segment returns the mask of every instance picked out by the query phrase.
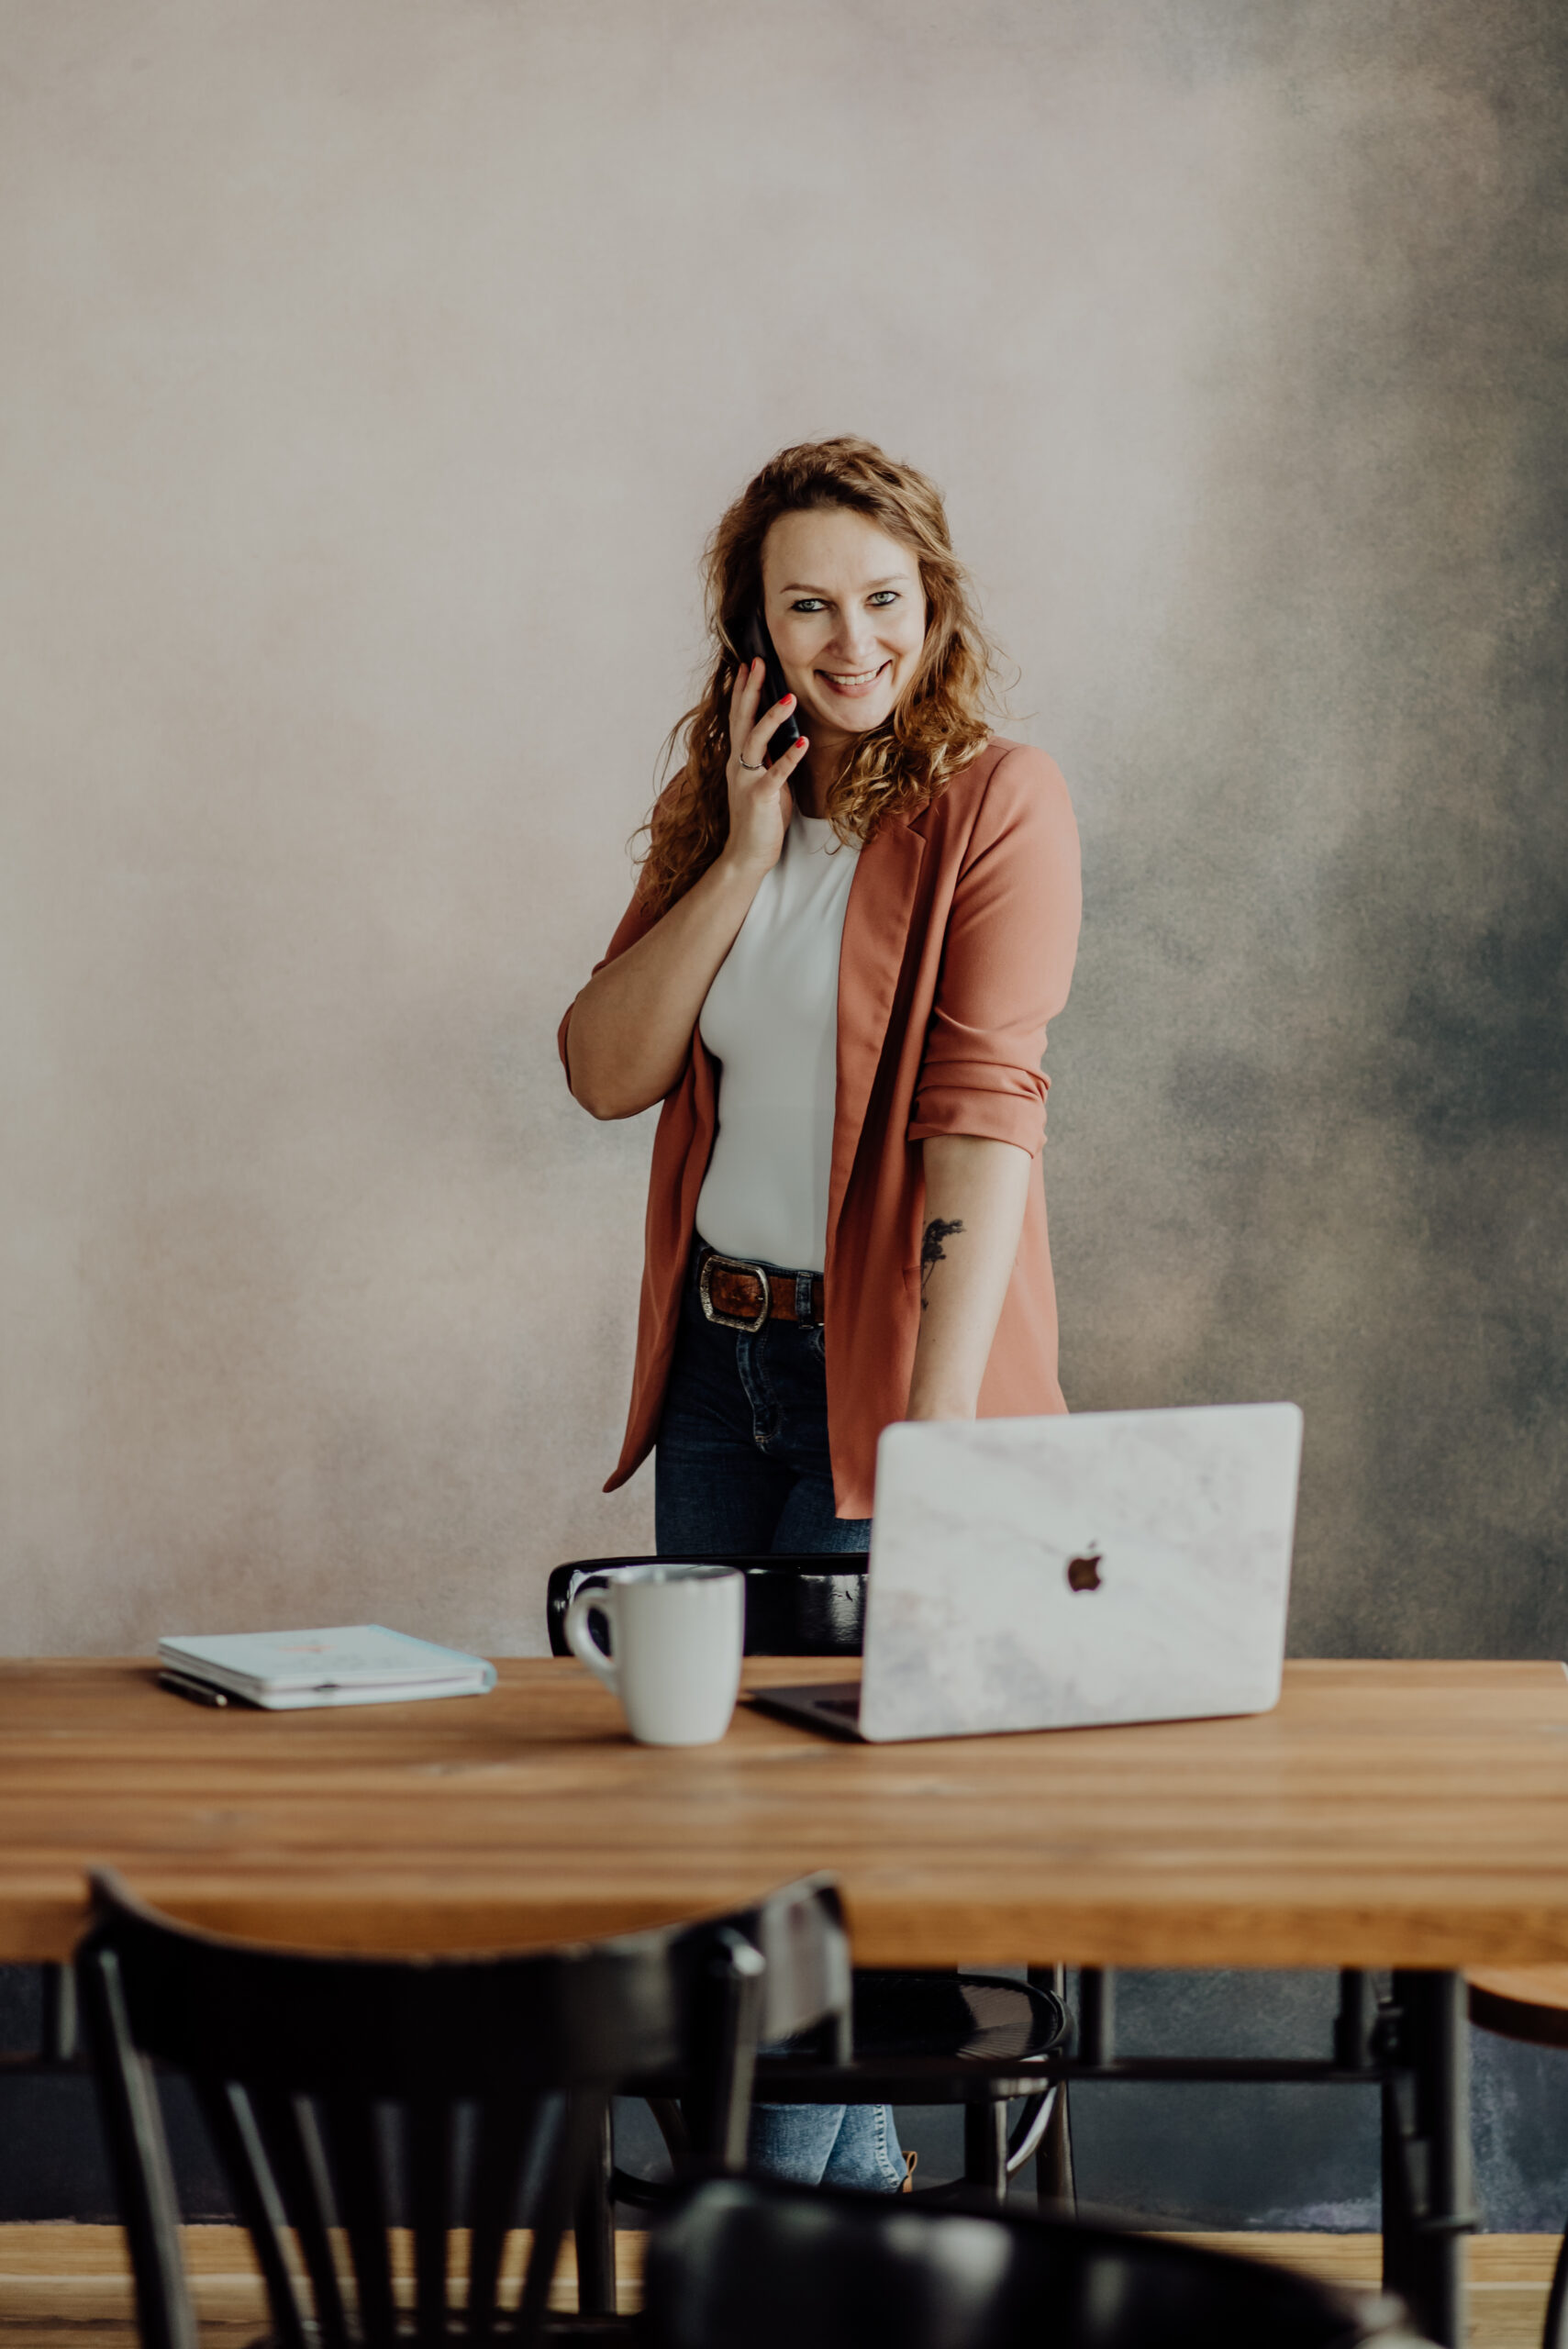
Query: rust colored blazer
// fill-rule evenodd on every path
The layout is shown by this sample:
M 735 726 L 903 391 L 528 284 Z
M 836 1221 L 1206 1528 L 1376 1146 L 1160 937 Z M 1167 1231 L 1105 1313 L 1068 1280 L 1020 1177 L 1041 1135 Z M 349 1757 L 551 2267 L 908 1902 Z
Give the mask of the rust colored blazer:
M 925 1200 L 921 1141 L 939 1134 L 995 1138 L 1038 1154 L 1043 1142 L 1048 1081 L 1040 1071 L 1048 1025 L 1067 999 L 1080 921 L 1079 841 L 1065 784 L 1054 763 L 1036 750 L 997 739 L 940 796 L 910 818 L 887 823 L 860 852 L 842 934 L 838 1008 L 838 1078 L 825 1268 L 824 1327 L 830 1446 L 839 1517 L 872 1515 L 877 1435 L 906 1410 L 919 1319 L 919 1257 Z M 684 1070 L 662 1108 L 651 1171 L 636 1364 L 625 1443 L 606 1491 L 626 1481 L 654 1446 L 675 1341 L 697 1200 L 717 1126 L 716 1064 L 695 1034 Z M 1042 1184 L 1031 1185 L 1018 1256 L 979 1397 L 981 1417 L 1063 1411 L 1057 1373 L 1057 1321 Z M 636 942 L 652 924 L 635 898 L 609 943 L 606 963 Z M 570 1011 L 559 1030 L 564 1063 Z

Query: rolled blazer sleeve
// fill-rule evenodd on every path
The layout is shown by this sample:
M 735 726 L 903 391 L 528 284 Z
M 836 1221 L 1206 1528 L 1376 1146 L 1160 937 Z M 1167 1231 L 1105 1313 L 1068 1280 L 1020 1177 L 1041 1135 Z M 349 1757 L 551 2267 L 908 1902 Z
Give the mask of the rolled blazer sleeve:
M 1036 1155 L 1043 1141 L 1048 1082 L 1041 1070 L 1049 1024 L 1067 1000 L 1081 918 L 1079 841 L 1066 785 L 1053 762 L 1033 748 L 1018 745 L 1000 761 L 988 784 L 950 907 L 939 982 L 906 1135 L 911 1141 L 945 1134 L 1002 1140 Z
M 653 927 L 657 917 L 651 914 L 635 895 L 614 933 L 604 955 L 593 967 L 591 977 L 635 943 Z M 562 1016 L 558 1030 L 558 1052 L 570 1084 L 570 1064 L 568 1053 L 569 1028 L 576 998 Z

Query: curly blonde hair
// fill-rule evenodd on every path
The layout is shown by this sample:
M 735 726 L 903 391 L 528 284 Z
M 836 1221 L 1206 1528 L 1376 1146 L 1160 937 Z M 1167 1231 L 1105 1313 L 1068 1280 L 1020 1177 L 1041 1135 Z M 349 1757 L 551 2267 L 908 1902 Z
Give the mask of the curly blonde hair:
M 954 555 L 940 493 L 927 477 L 862 439 L 840 437 L 786 448 L 767 463 L 723 515 L 704 553 L 706 606 L 715 657 L 706 691 L 673 729 L 665 748 L 665 769 L 684 738 L 684 764 L 654 803 L 639 885 L 639 897 L 659 914 L 678 900 L 718 857 L 728 829 L 729 699 L 740 663 L 737 647 L 745 621 L 762 600 L 762 551 L 769 529 L 785 513 L 842 507 L 864 515 L 916 554 L 928 603 L 928 630 L 915 675 L 886 721 L 864 734 L 828 792 L 826 811 L 842 838 L 867 841 L 887 818 L 913 811 L 940 794 L 988 742 L 997 655 L 981 623 L 968 575 Z

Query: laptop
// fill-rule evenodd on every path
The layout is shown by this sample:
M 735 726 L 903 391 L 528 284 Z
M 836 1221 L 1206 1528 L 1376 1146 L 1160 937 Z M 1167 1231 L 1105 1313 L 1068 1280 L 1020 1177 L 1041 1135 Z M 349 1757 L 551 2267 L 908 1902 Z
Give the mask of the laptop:
M 890 1425 L 880 1437 L 861 1683 L 753 1690 L 758 1708 L 833 1734 L 879 1742 L 1252 1713 L 1272 1709 L 1280 1695 L 1302 1429 L 1298 1407 L 1276 1403 Z

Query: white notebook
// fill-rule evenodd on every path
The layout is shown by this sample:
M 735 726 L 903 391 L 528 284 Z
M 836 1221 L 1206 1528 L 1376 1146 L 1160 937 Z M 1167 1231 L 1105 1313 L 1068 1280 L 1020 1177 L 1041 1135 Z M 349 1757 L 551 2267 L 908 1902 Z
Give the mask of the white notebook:
M 495 1667 L 485 1660 L 425 1642 L 375 1624 L 269 1633 L 170 1637 L 159 1641 L 159 1661 L 172 1673 L 271 1710 L 416 1699 L 487 1693 L 495 1685 Z

